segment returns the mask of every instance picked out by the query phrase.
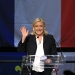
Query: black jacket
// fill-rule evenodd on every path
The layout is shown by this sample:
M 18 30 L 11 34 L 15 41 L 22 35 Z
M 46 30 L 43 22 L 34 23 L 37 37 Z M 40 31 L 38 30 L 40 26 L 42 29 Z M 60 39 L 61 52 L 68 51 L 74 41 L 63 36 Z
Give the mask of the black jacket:
M 36 49 L 37 48 L 36 39 L 35 35 L 28 35 L 24 43 L 21 42 L 21 39 L 18 45 L 18 51 L 24 51 L 29 55 L 35 55 Z M 43 42 L 44 54 L 47 55 L 56 55 L 57 53 L 56 47 L 55 40 L 53 36 L 54 35 L 48 35 L 50 34 L 46 35 L 43 35 L 44 39 Z
M 23 40 L 21 39 L 18 45 L 18 51 L 22 51 L 20 52 L 24 51 L 28 54 L 26 55 L 35 55 L 37 47 L 36 41 L 37 37 L 36 39 L 35 35 L 28 35 L 25 41 L 23 42 L 25 43 L 20 42 Z M 50 34 L 46 35 L 43 35 L 43 39 L 44 37 L 43 42 L 44 54 L 47 55 L 56 55 L 57 53 L 56 45 L 55 40 L 53 36 L 54 35 L 48 35 Z M 23 66 L 22 70 L 21 75 L 29 75 L 29 73 L 27 69 L 27 67 Z M 49 69 L 49 71 L 50 71 L 50 70 Z

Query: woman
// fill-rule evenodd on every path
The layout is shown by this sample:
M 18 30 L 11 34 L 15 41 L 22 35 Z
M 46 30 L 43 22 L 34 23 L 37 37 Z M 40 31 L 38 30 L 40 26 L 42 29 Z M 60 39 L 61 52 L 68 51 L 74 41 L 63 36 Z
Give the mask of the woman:
M 39 63 L 40 60 L 39 60 L 41 56 L 48 55 L 56 55 L 57 53 L 56 47 L 55 40 L 53 37 L 53 35 L 48 34 L 48 33 L 45 29 L 45 23 L 43 19 L 41 18 L 36 18 L 33 22 L 32 26 L 33 30 L 34 31 L 29 34 L 29 30 L 27 30 L 25 26 L 22 26 L 20 30 L 21 30 L 22 34 L 22 37 L 18 45 L 18 51 L 24 51 L 28 54 L 26 55 L 34 55 L 39 56 L 39 57 L 38 61 L 36 57 L 35 57 L 33 66 L 31 70 L 31 75 L 51 75 L 51 71 L 53 70 L 48 68 L 44 69 L 46 68 L 41 68 L 41 67 L 38 63 L 38 65 L 35 65 L 35 62 Z M 49 63 L 53 61 L 50 59 L 47 59 L 45 62 L 45 63 Z M 22 74 L 23 75 L 24 75 L 25 71 L 23 67 Z M 39 66 L 39 69 L 38 67 Z

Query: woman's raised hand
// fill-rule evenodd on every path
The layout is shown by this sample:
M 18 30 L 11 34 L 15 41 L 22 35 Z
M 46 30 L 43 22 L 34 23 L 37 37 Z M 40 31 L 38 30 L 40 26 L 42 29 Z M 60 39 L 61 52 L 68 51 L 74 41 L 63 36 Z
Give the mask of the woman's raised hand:
M 20 29 L 22 33 L 22 37 L 27 37 L 29 32 L 29 30 L 27 30 L 25 26 L 22 26 Z
M 28 35 L 29 31 L 30 30 L 27 30 L 25 26 L 23 26 L 20 28 L 22 35 L 22 42 L 23 44 L 25 40 Z

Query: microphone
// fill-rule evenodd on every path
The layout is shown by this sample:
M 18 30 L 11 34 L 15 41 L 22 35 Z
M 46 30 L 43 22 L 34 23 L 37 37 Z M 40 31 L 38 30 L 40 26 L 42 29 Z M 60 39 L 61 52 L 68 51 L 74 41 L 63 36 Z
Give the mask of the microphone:
M 36 37 L 39 38 L 39 36 Z
M 39 36 L 36 37 L 39 38 Z M 41 42 L 38 43 L 41 44 Z
M 59 56 L 59 60 L 63 62 L 64 60 L 64 56 L 60 47 L 59 49 L 61 53 L 60 58 Z M 59 45 L 56 41 L 56 44 L 59 48 Z

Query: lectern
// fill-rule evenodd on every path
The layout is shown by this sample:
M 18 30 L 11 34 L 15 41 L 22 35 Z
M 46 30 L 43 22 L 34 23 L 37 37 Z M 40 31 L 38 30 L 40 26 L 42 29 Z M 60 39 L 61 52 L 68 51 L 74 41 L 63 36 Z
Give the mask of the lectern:
M 66 58 L 65 60 L 66 56 L 56 55 L 51 55 L 37 56 L 33 55 L 29 55 L 27 56 L 23 56 L 23 62 L 22 60 L 24 66 L 25 65 L 28 69 L 30 75 L 31 75 L 31 68 L 32 70 L 34 66 L 37 68 L 41 67 L 42 68 L 48 68 L 57 69 L 62 65 L 64 65 Z M 50 59 L 52 61 L 50 63 L 46 63 L 47 59 Z M 38 65 L 40 66 L 37 66 Z

